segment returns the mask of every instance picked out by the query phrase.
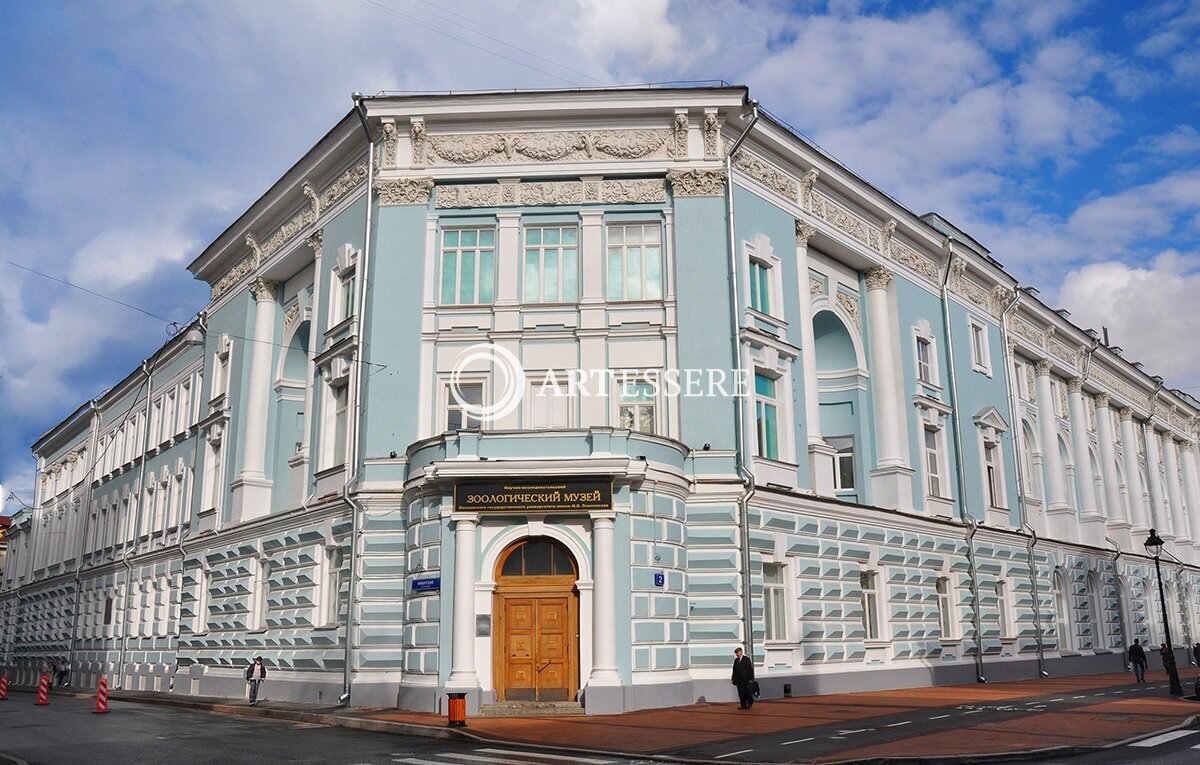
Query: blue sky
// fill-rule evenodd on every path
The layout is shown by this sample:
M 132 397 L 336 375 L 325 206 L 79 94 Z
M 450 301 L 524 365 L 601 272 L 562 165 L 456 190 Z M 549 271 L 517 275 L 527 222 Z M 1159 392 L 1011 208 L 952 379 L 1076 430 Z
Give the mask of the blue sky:
M 84 402 L 120 380 L 165 339 L 165 322 L 71 289 L 8 262 L 87 286 L 167 320 L 185 321 L 204 305 L 208 290 L 188 276 L 185 265 L 349 109 L 351 91 L 562 87 L 709 79 L 747 84 L 763 105 L 918 214 L 934 209 L 975 236 L 1014 274 L 1085 327 L 1106 325 L 1114 341 L 1170 384 L 1200 395 L 1200 310 L 1200 45 L 1200 0 L 1131 3 L 1005 0 L 947 3 L 606 0 L 438 0 L 55 2 L 5 0 L 0 36 L 0 443 L 0 483 L 32 502 L 31 442 Z

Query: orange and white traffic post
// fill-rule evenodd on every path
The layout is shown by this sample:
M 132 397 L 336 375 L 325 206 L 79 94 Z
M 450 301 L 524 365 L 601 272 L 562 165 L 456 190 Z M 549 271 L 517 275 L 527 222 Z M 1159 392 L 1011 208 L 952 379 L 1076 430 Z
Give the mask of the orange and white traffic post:
M 6 674 L 0 674 L 0 700 L 7 700 L 8 696 L 8 679 Z
M 97 691 L 96 706 L 94 712 L 95 714 L 109 713 L 108 701 L 109 695 L 108 687 L 106 678 L 102 676 L 99 680 Z
M 49 703 L 50 679 L 47 675 L 42 675 L 39 681 L 35 705 L 46 705 Z

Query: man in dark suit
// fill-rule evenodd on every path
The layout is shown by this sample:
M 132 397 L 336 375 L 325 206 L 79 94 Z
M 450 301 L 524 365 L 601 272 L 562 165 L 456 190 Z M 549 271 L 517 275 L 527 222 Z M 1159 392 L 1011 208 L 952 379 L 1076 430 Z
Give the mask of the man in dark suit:
M 754 668 L 751 659 L 743 655 L 741 647 L 735 649 L 735 659 L 733 666 L 731 683 L 737 686 L 739 698 L 741 704 L 740 709 L 749 709 L 754 703 L 752 688 L 754 680 Z

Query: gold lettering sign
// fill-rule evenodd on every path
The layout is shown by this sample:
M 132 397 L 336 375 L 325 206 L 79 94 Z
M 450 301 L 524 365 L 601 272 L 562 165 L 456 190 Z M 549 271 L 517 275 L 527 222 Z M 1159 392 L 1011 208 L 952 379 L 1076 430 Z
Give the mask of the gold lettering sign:
M 565 479 L 552 478 L 507 481 L 463 482 L 455 486 L 454 511 L 479 512 L 534 513 L 577 513 L 612 509 L 612 479 Z

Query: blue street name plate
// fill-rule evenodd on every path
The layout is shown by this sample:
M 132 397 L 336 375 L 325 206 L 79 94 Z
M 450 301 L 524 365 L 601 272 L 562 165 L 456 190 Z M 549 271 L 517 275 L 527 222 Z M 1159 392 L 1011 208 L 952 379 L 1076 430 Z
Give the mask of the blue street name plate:
M 417 578 L 412 581 L 412 591 L 417 592 L 440 591 L 440 577 L 427 577 L 425 578 Z
M 661 587 L 665 585 L 665 575 L 662 573 L 654 573 L 654 585 Z

